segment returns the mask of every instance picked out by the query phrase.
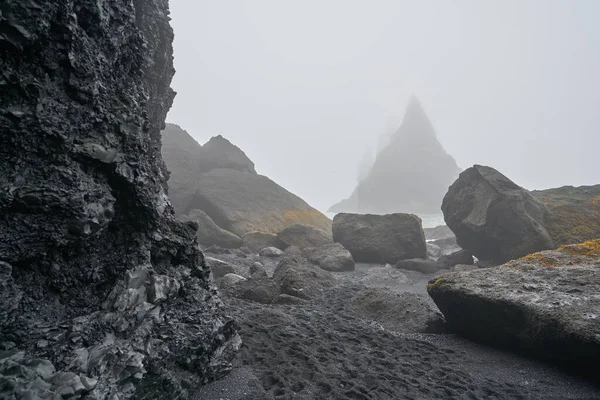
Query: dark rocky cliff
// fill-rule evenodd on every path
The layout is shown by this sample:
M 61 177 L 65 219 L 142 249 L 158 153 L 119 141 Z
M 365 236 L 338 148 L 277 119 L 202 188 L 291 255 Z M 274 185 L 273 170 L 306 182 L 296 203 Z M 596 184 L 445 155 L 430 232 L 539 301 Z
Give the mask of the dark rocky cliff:
M 29 395 L 52 399 L 55 394 L 91 398 L 185 398 L 187 387 L 219 377 L 230 369 L 229 359 L 240 344 L 234 322 L 225 316 L 195 238 L 195 225 L 176 222 L 166 191 L 167 172 L 161 157 L 161 130 L 174 96 L 169 84 L 173 75 L 172 54 L 173 33 L 169 25 L 167 0 L 136 0 L 124 3 L 116 0 L 6 1 L 0 6 L 0 348 L 0 398 Z

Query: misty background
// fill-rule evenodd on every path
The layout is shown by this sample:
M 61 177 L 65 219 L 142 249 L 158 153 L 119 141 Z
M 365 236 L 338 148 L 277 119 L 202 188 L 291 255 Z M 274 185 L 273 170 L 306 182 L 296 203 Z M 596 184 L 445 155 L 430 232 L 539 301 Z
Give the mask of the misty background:
M 166 121 L 179 124 L 202 144 L 219 133 L 241 148 L 256 165 L 256 169 L 322 211 L 350 194 L 356 185 L 359 164 L 367 148 L 375 150 L 380 137 L 399 126 L 410 96 L 415 93 L 434 126 L 441 144 L 463 170 L 476 163 L 494 167 L 527 189 L 600 183 L 600 170 L 597 155 L 600 144 L 600 30 L 600 2 L 595 0 L 559 1 L 553 0 L 503 1 L 456 0 L 452 1 L 390 1 L 308 0 L 300 2 L 270 0 L 232 1 L 198 1 L 170 0 L 177 72 L 172 85 L 178 94 Z

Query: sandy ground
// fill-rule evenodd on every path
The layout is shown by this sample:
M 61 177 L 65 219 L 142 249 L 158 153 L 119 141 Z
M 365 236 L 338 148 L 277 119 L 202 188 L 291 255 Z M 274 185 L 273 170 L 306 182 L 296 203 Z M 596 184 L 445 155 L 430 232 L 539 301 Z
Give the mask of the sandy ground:
M 432 276 L 410 271 L 400 271 L 388 266 L 358 265 L 355 272 L 336 273 L 337 285 L 321 297 L 303 305 L 265 305 L 223 296 L 228 312 L 237 319 L 244 344 L 235 362 L 233 373 L 226 378 L 198 389 L 192 397 L 200 400 L 281 399 L 600 399 L 600 387 L 544 363 L 507 352 L 483 346 L 458 337 L 450 333 L 410 333 L 422 325 L 421 316 L 431 314 L 431 302 L 425 291 L 425 284 Z M 364 308 L 356 307 L 357 294 L 375 290 L 400 296 L 396 303 L 383 300 L 393 298 L 388 295 L 382 297 L 381 307 L 393 311 L 364 315 Z M 236 265 L 242 275 L 258 256 L 241 259 L 231 255 L 213 255 Z M 277 260 L 262 259 L 271 275 Z

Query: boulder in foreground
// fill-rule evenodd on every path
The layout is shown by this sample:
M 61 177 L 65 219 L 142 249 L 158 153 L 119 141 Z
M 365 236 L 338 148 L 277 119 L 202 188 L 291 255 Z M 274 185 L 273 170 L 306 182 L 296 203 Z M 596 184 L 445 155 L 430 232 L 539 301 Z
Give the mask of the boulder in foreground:
M 531 352 L 541 357 L 563 364 L 572 364 L 579 367 L 597 365 L 600 355 L 600 239 L 576 245 L 564 246 L 558 249 L 535 253 L 500 266 L 472 271 L 448 273 L 432 280 L 427 287 L 429 293 L 453 330 L 462 335 L 477 341 L 525 352 Z
M 384 215 L 339 213 L 334 217 L 332 229 L 333 233 L 333 240 L 349 250 L 356 262 L 373 263 L 387 263 L 394 264 L 400 260 L 415 258 L 427 258 L 427 252 L 425 239 L 420 218 L 415 215 L 398 213 Z

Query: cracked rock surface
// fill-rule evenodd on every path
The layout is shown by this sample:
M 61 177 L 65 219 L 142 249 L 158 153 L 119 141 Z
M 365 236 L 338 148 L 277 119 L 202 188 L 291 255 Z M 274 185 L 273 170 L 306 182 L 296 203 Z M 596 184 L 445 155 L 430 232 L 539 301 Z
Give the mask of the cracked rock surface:
M 195 225 L 176 222 L 165 186 L 168 174 L 160 154 L 160 131 L 175 94 L 169 87 L 173 75 L 172 40 L 167 0 L 79 0 L 51 1 L 6 0 L 0 5 L 0 246 L 0 398 L 84 398 L 89 399 L 186 398 L 189 388 L 223 376 L 230 370 L 230 361 L 241 343 L 233 320 L 225 315 L 202 254 L 196 244 Z

